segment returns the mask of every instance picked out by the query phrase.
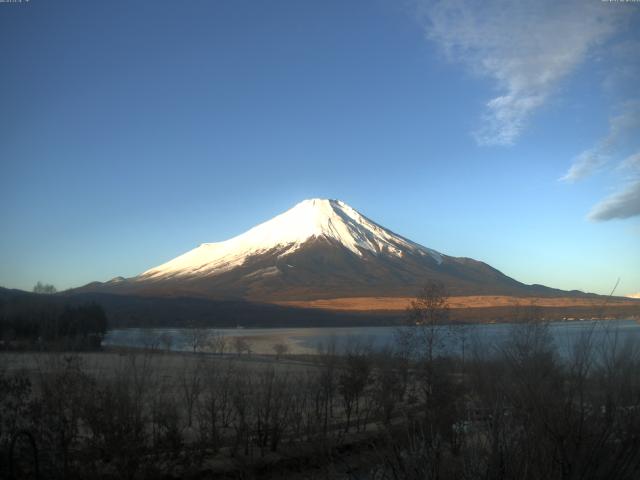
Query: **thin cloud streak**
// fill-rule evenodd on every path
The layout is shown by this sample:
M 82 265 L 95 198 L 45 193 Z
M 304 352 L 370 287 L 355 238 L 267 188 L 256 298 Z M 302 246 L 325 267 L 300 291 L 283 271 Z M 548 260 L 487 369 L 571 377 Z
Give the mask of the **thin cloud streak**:
M 597 145 L 580 153 L 575 159 L 573 163 L 566 173 L 560 180 L 571 183 L 581 180 L 595 173 L 608 163 L 612 155 L 616 150 L 633 141 L 634 137 L 640 129 L 640 101 L 627 101 L 623 106 L 620 113 L 612 117 L 609 122 L 609 130 L 606 136 L 597 143 Z
M 593 221 L 604 221 L 616 219 L 625 219 L 640 216 L 640 154 L 638 142 L 640 138 L 640 100 L 626 101 L 621 112 L 611 119 L 609 133 L 596 146 L 580 154 L 568 171 L 560 180 L 572 183 L 593 174 L 609 163 L 609 158 L 618 152 L 632 146 L 636 149 L 636 153 L 629 155 L 610 169 L 621 176 L 622 186 L 619 191 L 602 200 L 593 207 L 587 218 Z
M 572 183 L 587 177 L 596 172 L 608 162 L 608 158 L 599 148 L 587 150 L 578 155 L 572 165 L 564 176 L 559 179 L 562 181 Z
M 439 45 L 450 60 L 461 62 L 476 73 L 493 79 L 501 94 L 487 101 L 482 125 L 474 134 L 479 145 L 512 145 L 522 133 L 531 115 L 543 105 L 558 87 L 559 83 L 580 65 L 594 47 L 606 41 L 615 31 L 621 16 L 619 10 L 608 8 L 600 2 L 566 1 L 515 2 L 502 0 L 494 2 L 473 2 L 465 0 L 436 1 L 419 3 L 419 12 L 427 37 Z
M 625 159 L 621 162 L 619 167 L 621 170 L 628 171 L 640 172 L 640 152 L 631 155 Z
M 588 215 L 589 219 L 595 221 L 605 221 L 615 219 L 625 219 L 640 215 L 640 179 L 626 186 L 623 190 L 608 197 L 596 205 Z

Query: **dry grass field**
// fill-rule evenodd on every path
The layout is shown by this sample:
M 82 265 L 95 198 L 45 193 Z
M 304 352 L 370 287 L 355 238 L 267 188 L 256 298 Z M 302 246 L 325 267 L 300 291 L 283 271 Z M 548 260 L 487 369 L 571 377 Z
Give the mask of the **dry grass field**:
M 496 296 L 451 296 L 448 301 L 450 308 L 455 309 L 503 307 L 527 307 L 531 306 L 544 307 L 584 307 L 599 308 L 603 303 L 602 298 L 583 298 L 561 297 L 554 298 L 536 297 L 519 297 L 494 295 Z M 409 297 L 351 297 L 329 299 L 276 302 L 280 305 L 341 311 L 404 311 L 413 299 Z M 640 306 L 640 301 L 633 299 L 625 299 L 616 297 L 610 299 L 606 302 L 608 306 Z

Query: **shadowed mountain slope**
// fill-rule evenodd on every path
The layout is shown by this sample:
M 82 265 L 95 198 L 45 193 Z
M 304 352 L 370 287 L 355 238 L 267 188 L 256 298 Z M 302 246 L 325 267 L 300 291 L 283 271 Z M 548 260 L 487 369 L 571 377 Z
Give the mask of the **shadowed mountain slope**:
M 452 257 L 415 243 L 377 224 L 343 202 L 335 200 L 313 199 L 301 202 L 286 212 L 225 242 L 206 243 L 178 257 L 129 279 L 118 277 L 108 282 L 93 282 L 73 292 L 98 292 L 144 296 L 202 297 L 212 299 L 241 299 L 263 302 L 373 296 L 413 296 L 426 281 L 433 280 L 443 283 L 451 295 L 578 296 L 584 296 L 581 292 L 568 292 L 537 285 L 526 285 L 511 278 L 487 264 L 470 258 Z

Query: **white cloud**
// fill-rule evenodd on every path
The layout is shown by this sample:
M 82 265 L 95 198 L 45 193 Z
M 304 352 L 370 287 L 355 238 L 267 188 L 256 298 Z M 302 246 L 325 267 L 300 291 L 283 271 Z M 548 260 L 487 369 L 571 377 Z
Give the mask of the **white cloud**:
M 609 129 L 607 135 L 598 141 L 595 146 L 582 152 L 574 159 L 573 163 L 566 173 L 560 180 L 570 182 L 574 182 L 587 177 L 596 172 L 608 162 L 612 154 L 619 148 L 634 140 L 634 135 L 636 135 L 640 129 L 640 101 L 628 101 L 623 104 L 620 112 L 612 117 L 609 122 Z
M 598 60 L 603 90 L 617 110 L 610 114 L 608 131 L 591 146 L 574 157 L 572 164 L 560 180 L 572 183 L 597 173 L 617 173 L 618 190 L 594 206 L 587 217 L 596 221 L 640 216 L 640 154 L 628 156 L 630 151 L 640 151 L 640 101 L 637 88 L 640 83 L 640 45 L 633 23 L 639 14 L 634 5 L 613 5 L 607 2 L 576 0 L 537 0 L 533 2 L 502 0 L 478 2 L 474 0 L 414 0 L 418 5 L 419 16 L 427 38 L 438 44 L 449 60 L 462 63 L 475 74 L 491 79 L 498 92 L 494 97 L 487 100 L 481 126 L 473 133 L 479 145 L 513 145 L 521 135 L 534 113 L 549 102 L 569 76 L 587 59 Z
M 620 168 L 623 170 L 635 172 L 640 172 L 640 152 L 631 155 L 625 159 L 620 163 Z
M 557 88 L 560 82 L 582 63 L 594 47 L 605 41 L 616 29 L 623 11 L 597 1 L 585 2 L 580 0 L 520 2 L 509 0 L 500 0 L 493 2 L 480 2 L 468 0 L 446 0 L 434 2 L 426 1 L 420 3 L 419 12 L 428 38 L 438 43 L 451 60 L 460 61 L 479 74 L 493 79 L 501 94 L 487 102 L 482 126 L 474 134 L 480 145 L 511 145 L 518 139 L 532 114 L 544 104 Z
M 627 295 L 628 298 L 631 298 L 640 299 L 640 292 L 636 293 Z
M 594 173 L 606 164 L 609 158 L 598 148 L 586 150 L 577 156 L 572 165 L 564 176 L 560 178 L 561 181 L 572 182 L 582 179 Z
M 589 219 L 596 221 L 603 221 L 615 219 L 625 219 L 640 215 L 640 179 L 627 185 L 620 191 L 609 196 L 593 207 L 588 216 Z
M 561 180 L 572 182 L 582 179 L 594 173 L 610 162 L 610 158 L 622 151 L 629 148 L 634 148 L 636 152 L 617 162 L 616 166 L 610 170 L 618 174 L 619 190 L 596 204 L 588 215 L 589 219 L 595 221 L 605 221 L 615 219 L 623 219 L 640 216 L 640 100 L 625 101 L 621 111 L 610 120 L 610 127 L 608 133 L 595 146 L 583 152 L 575 159 L 573 164 Z
M 640 40 L 636 39 L 623 39 L 618 44 L 610 45 L 606 55 L 611 59 L 609 67 L 604 77 L 603 86 L 605 90 L 614 96 L 621 92 L 628 94 L 632 94 L 637 91 L 637 83 L 640 76 L 640 61 L 638 61 L 638 52 L 640 52 Z

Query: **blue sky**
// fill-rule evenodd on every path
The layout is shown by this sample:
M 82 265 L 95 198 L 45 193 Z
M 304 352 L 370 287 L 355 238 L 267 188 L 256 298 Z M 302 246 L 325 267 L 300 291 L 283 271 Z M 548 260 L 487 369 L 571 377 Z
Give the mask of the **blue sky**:
M 620 277 L 619 295 L 640 291 L 640 3 L 585 1 L 493 2 L 361 1 L 115 1 L 105 2 L 34 0 L 0 4 L 0 79 L 0 286 L 29 289 L 39 280 L 66 288 L 119 275 L 132 276 L 203 243 L 227 239 L 309 197 L 340 198 L 387 228 L 444 253 L 481 259 L 521 281 L 607 294 Z

